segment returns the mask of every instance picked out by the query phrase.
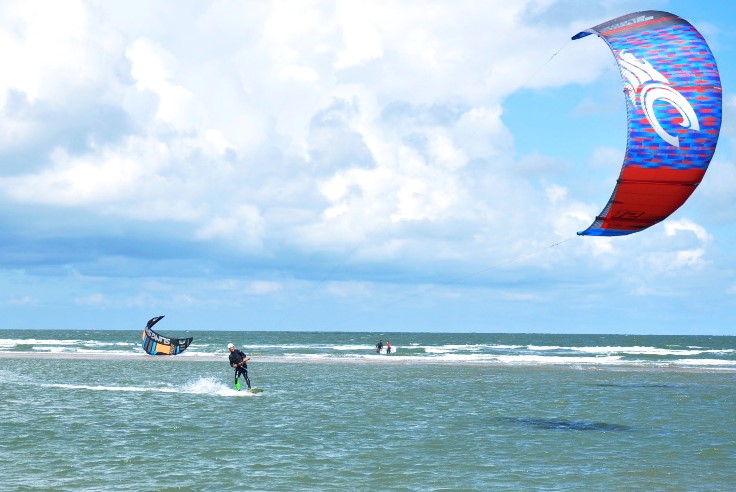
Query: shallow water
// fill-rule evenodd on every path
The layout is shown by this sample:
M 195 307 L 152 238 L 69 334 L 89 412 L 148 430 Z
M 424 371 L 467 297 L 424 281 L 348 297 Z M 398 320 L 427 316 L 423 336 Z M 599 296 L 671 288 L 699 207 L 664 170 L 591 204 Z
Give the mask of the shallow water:
M 253 384 L 266 390 L 258 396 L 234 391 L 227 362 L 177 358 L 140 359 L 0 359 L 0 461 L 3 465 L 1 488 L 47 490 L 374 490 L 378 489 L 423 490 L 733 490 L 736 437 L 733 403 L 736 399 L 736 374 L 729 372 L 681 371 L 607 367 L 398 364 L 250 363 Z

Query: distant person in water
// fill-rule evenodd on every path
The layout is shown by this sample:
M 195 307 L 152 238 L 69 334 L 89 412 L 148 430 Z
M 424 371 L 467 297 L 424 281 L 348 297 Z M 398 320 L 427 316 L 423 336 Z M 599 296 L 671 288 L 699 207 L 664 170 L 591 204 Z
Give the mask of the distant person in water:
M 386 345 L 386 354 L 388 355 L 390 354 L 392 350 L 392 347 L 389 340 L 388 342 L 387 340 Z
M 235 370 L 235 383 L 237 386 L 238 377 L 242 375 L 247 385 L 248 389 L 251 389 L 251 383 L 248 376 L 247 363 L 249 359 L 245 353 L 239 350 L 231 343 L 229 343 L 228 348 L 230 352 L 229 359 L 230 364 Z
M 376 353 L 380 353 L 383 347 L 383 342 L 384 341 L 380 340 L 379 341 L 376 345 Z

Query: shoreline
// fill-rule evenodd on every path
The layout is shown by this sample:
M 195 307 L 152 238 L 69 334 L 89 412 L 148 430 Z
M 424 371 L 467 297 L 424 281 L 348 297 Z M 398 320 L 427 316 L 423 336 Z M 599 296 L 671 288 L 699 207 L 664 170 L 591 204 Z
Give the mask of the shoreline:
M 573 370 L 594 370 L 616 372 L 710 373 L 723 374 L 736 374 L 736 368 L 718 367 L 708 367 L 648 366 L 628 364 L 600 364 L 577 362 L 568 364 L 535 362 L 526 362 L 508 363 L 496 361 L 451 361 L 417 357 L 387 356 L 380 356 L 360 358 L 329 358 L 274 356 L 257 357 L 251 356 L 251 364 L 267 363 L 292 364 L 314 364 L 353 365 L 436 366 L 522 368 Z M 0 359 L 33 360 L 77 360 L 100 361 L 131 361 L 172 363 L 187 362 L 227 362 L 227 355 L 167 356 L 151 356 L 144 354 L 108 354 L 100 353 L 88 354 L 57 352 L 41 353 L 0 351 Z

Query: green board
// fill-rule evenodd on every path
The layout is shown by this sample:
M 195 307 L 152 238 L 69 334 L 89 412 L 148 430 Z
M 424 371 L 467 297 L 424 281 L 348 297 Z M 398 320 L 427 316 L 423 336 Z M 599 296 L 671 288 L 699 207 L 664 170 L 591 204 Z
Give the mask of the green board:
M 235 389 L 240 392 L 242 388 L 240 378 L 238 378 L 235 382 Z M 253 393 L 259 393 L 263 392 L 263 389 L 259 388 L 252 388 L 245 390 Z

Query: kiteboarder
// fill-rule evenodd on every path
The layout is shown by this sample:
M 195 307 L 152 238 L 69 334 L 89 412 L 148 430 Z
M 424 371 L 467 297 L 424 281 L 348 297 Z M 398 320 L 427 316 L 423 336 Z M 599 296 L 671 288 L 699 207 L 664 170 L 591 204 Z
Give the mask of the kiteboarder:
M 383 347 L 383 342 L 384 341 L 380 340 L 379 341 L 376 345 L 376 353 L 380 353 Z
M 389 340 L 388 342 L 387 340 L 386 345 L 386 355 L 387 355 L 391 354 L 392 348 L 392 347 Z
M 251 389 L 251 383 L 248 376 L 247 365 L 247 361 L 250 360 L 245 353 L 239 350 L 232 343 L 228 343 L 228 348 L 230 352 L 229 359 L 230 364 L 235 370 L 235 385 L 239 390 L 238 380 L 239 376 L 243 376 L 249 390 Z

